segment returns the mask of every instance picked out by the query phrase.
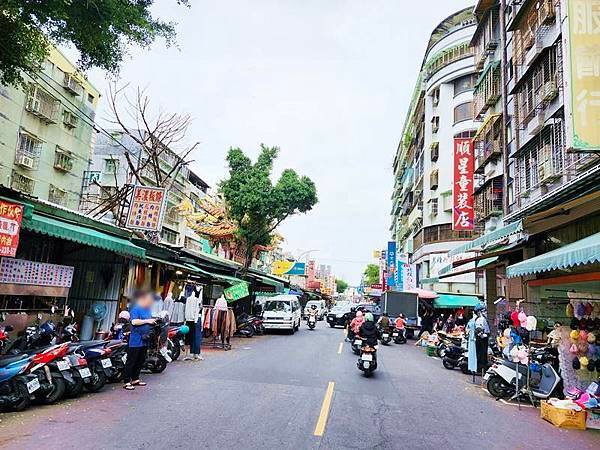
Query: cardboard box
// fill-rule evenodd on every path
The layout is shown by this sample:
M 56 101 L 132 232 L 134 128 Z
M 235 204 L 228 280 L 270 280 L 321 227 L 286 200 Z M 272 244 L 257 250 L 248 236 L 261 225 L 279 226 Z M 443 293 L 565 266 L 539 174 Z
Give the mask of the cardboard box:
M 587 412 L 586 427 L 589 429 L 600 429 L 600 409 L 594 409 L 592 410 L 588 410 Z
M 545 401 L 541 401 L 541 418 L 560 428 L 575 429 L 586 430 L 586 411 L 576 411 L 565 409 L 556 408 Z

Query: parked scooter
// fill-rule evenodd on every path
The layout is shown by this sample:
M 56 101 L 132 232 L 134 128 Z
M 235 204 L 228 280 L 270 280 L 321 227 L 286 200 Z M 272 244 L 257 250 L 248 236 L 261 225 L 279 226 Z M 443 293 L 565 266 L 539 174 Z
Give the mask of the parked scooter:
M 445 368 L 449 370 L 452 370 L 458 367 L 465 374 L 469 374 L 468 365 L 468 354 L 467 349 L 461 346 L 456 345 L 452 345 L 447 348 L 442 359 L 442 363 Z
M 530 394 L 535 398 L 541 400 L 557 395 L 561 378 L 555 369 L 554 365 L 555 356 L 549 353 L 547 346 L 531 351 L 529 364 L 518 364 L 518 387 L 520 395 Z M 517 363 L 496 357 L 495 363 L 490 366 L 484 376 L 488 392 L 497 399 L 515 397 L 517 390 Z M 529 387 L 526 385 L 529 371 Z
M 462 342 L 462 337 L 458 336 L 453 336 L 447 333 L 442 331 L 437 332 L 438 339 L 438 343 L 436 347 L 436 353 L 438 357 L 443 358 L 448 348 L 452 346 L 460 346 Z
M 357 366 L 359 370 L 363 371 L 365 376 L 368 377 L 376 370 L 377 366 L 377 346 L 364 345 L 361 348 L 359 357 L 357 362 Z
M 185 345 L 185 341 L 184 337 L 189 331 L 189 327 L 186 325 L 179 326 L 172 326 L 168 328 L 167 335 L 167 348 L 170 358 L 174 361 L 178 359 Z
M 166 368 L 168 363 L 172 361 L 167 348 L 168 324 L 168 316 L 163 318 L 157 318 L 155 323 L 151 326 L 151 330 L 147 338 L 148 345 L 146 358 L 142 369 L 148 370 L 154 373 L 162 373 Z
M 258 335 L 264 335 L 266 331 L 264 326 L 262 317 L 255 316 L 251 316 L 250 320 L 252 321 L 252 324 L 255 330 L 255 334 Z
M 253 319 L 245 313 L 241 313 L 236 319 L 236 330 L 235 335 L 249 338 L 253 337 L 255 333 L 255 329 L 253 323 Z
M 62 373 L 69 372 L 68 364 L 63 360 L 69 349 L 69 345 L 66 343 L 49 346 L 45 349 L 32 351 L 33 357 L 28 368 L 28 372 L 36 376 L 40 385 L 39 389 L 35 393 L 35 397 L 40 403 L 47 404 L 52 404 L 59 400 L 64 396 L 66 389 L 66 377 L 71 378 L 70 373 Z
M 394 328 L 392 335 L 395 343 L 398 344 L 404 344 L 407 342 L 406 335 L 406 331 L 407 330 L 403 329 Z
M 15 411 L 22 411 L 30 405 L 36 391 L 40 388 L 40 384 L 36 375 L 27 373 L 27 370 L 33 359 L 33 355 L 22 354 L 14 356 L 5 356 L 0 358 L 0 407 L 9 409 Z

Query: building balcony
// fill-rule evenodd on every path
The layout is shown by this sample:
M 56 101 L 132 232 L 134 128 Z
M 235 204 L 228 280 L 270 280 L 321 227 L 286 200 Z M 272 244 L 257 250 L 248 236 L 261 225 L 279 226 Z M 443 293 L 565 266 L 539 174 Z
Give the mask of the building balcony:
M 65 73 L 63 81 L 63 88 L 73 95 L 78 96 L 83 95 L 84 91 L 83 87 L 76 77 L 72 74 Z
M 474 120 L 481 120 L 486 111 L 491 107 L 493 107 L 500 98 L 501 93 L 500 72 L 500 64 L 498 60 L 488 65 L 488 66 L 481 75 L 478 80 L 473 95 L 473 104 Z
M 35 187 L 35 180 L 24 175 L 14 170 L 13 170 L 11 178 L 11 189 L 29 194 L 33 194 Z
M 502 215 L 503 211 L 503 180 L 501 176 L 488 180 L 474 195 L 475 207 L 475 217 L 477 221 L 484 222 L 491 217 L 496 217 Z
M 60 102 L 51 95 L 36 85 L 33 84 L 29 86 L 26 106 L 26 110 L 37 117 L 45 123 L 56 123 L 58 116 Z
M 56 169 L 65 172 L 70 172 L 73 168 L 74 160 L 73 155 L 69 152 L 57 146 L 55 153 L 54 165 L 52 166 Z
M 15 164 L 29 170 L 35 170 L 39 167 L 39 163 L 43 142 L 34 135 L 26 133 L 20 133 L 15 158 Z

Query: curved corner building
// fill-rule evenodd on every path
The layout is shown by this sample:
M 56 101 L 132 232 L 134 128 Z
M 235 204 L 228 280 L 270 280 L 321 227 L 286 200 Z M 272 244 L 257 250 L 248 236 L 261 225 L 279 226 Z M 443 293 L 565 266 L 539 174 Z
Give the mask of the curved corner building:
M 398 254 L 405 253 L 405 258 L 415 265 L 418 286 L 442 292 L 479 293 L 475 272 L 446 278 L 439 278 L 439 271 L 450 264 L 449 251 L 476 236 L 478 231 L 456 231 L 452 229 L 452 210 L 453 150 L 454 138 L 473 137 L 481 123 L 473 123 L 473 90 L 477 79 L 471 42 L 476 26 L 472 8 L 467 8 L 448 17 L 433 30 L 423 61 L 394 162 L 395 182 L 393 196 L 391 237 L 397 241 Z

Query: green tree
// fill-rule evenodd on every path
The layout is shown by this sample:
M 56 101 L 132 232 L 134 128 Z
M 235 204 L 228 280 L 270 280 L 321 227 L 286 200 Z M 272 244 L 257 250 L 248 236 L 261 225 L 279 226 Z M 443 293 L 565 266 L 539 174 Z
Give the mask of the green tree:
M 368 286 L 379 283 L 379 266 L 375 264 L 368 264 L 364 272 L 366 285 Z
M 274 185 L 271 180 L 272 167 L 279 151 L 278 147 L 268 147 L 261 143 L 261 152 L 255 164 L 238 148 L 231 148 L 228 153 L 229 178 L 220 183 L 220 190 L 226 203 L 229 216 L 237 226 L 237 237 L 245 252 L 245 268 L 250 267 L 256 245 L 270 245 L 273 231 L 287 218 L 295 214 L 309 212 L 317 202 L 317 194 L 314 182 L 306 176 L 300 176 L 292 169 L 285 169 Z
M 341 279 L 337 279 L 335 280 L 336 284 L 336 289 L 337 293 L 343 293 L 348 288 L 349 284 L 345 281 Z
M 59 0 L 1 0 L 0 6 L 0 83 L 16 85 L 23 81 L 22 72 L 32 74 L 39 71 L 41 64 L 48 53 L 50 44 L 72 44 L 80 53 L 79 67 L 84 70 L 93 66 L 115 73 L 118 69 L 127 50 L 127 44 L 136 44 L 142 47 L 147 47 L 158 37 L 165 38 L 167 45 L 173 42 L 175 34 L 174 24 L 155 19 L 150 12 L 155 0 L 91 0 L 87 1 Z M 175 0 L 178 4 L 189 6 L 189 0 Z

